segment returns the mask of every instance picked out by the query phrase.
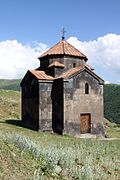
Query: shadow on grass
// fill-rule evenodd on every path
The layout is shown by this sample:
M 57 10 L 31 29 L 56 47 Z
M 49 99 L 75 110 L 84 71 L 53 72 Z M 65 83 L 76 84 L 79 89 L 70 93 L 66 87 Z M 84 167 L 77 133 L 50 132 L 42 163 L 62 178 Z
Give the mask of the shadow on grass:
M 22 127 L 25 127 L 22 122 L 21 120 L 9 119 L 7 120 L 5 120 L 4 123 L 10 124 Z
M 27 124 L 25 125 L 22 120 L 17 119 L 19 120 L 15 119 L 7 119 L 9 120 L 4 120 L 2 123 L 10 124 L 13 125 L 25 128 L 28 129 L 35 130 L 37 129 L 35 129 L 31 126 Z

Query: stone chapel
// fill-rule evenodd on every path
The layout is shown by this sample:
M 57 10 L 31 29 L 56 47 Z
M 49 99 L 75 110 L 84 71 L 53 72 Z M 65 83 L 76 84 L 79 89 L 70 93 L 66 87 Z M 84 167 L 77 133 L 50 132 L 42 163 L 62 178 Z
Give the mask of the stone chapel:
M 41 66 L 34 70 L 28 70 L 26 74 L 21 82 L 22 96 L 22 122 L 25 126 L 33 129 L 39 131 L 47 131 L 57 133 L 62 135 L 63 134 L 77 135 L 84 134 L 95 134 L 102 135 L 104 134 L 103 123 L 104 116 L 103 105 L 103 90 L 104 80 L 97 75 L 91 67 L 87 64 L 88 58 L 81 52 L 70 44 L 63 38 L 55 45 L 49 49 L 44 53 L 38 57 Z

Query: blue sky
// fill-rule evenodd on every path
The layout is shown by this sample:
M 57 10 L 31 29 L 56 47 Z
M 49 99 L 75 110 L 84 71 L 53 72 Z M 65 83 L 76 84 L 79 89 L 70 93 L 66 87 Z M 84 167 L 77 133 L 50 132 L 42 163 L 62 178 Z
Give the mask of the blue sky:
M 41 51 L 46 49 L 50 47 L 56 43 L 61 39 L 61 30 L 64 26 L 66 30 L 66 39 L 70 39 L 72 37 L 76 37 L 69 43 L 73 43 L 79 50 L 78 43 L 79 40 L 82 44 L 81 46 L 85 45 L 84 42 L 89 42 L 85 47 L 81 48 L 87 52 L 86 47 L 89 44 L 90 45 L 90 41 L 94 43 L 94 41 L 98 42 L 98 38 L 102 36 L 102 48 L 105 47 L 103 41 L 111 42 L 111 38 L 113 43 L 117 41 L 119 44 L 120 26 L 120 0 L 59 0 L 61 1 L 53 0 L 0 0 L 0 43 L 4 42 L 7 49 L 14 45 L 15 48 L 15 40 L 17 45 L 22 46 L 31 50 L 38 54 L 37 50 L 39 49 L 41 53 Z M 116 74 L 113 69 L 109 70 L 105 69 L 103 73 L 99 66 L 103 64 L 96 65 L 95 63 L 96 70 L 106 81 L 116 82 L 120 80 L 118 69 Z M 115 39 L 113 41 L 113 36 L 106 36 L 109 34 L 113 34 Z M 14 60 L 14 66 L 17 70 L 17 66 Z M 91 63 L 92 60 L 90 60 L 90 64 L 94 67 L 94 63 Z M 4 77 L 7 78 L 7 76 L 2 74 L 0 77 Z M 26 68 L 28 68 L 27 63 L 29 63 L 29 59 L 26 63 Z M 115 48 L 118 47 L 115 43 L 114 50 L 115 54 Z M 119 67 L 119 63 L 117 59 L 117 68 Z M 35 56 L 30 52 L 29 57 L 30 59 L 30 55 Z M 32 62 L 30 62 L 30 66 L 32 69 Z M 108 64 L 111 62 L 108 57 Z M 4 58 L 3 53 L 0 57 Z M 86 55 L 90 55 L 92 58 L 90 52 Z M 5 65 L 1 65 L 2 69 L 4 69 L 3 66 Z M 1 47 L 3 51 L 3 43 Z M 7 51 L 11 53 L 10 49 Z M 17 56 L 14 52 L 13 50 L 13 54 Z M 15 78 L 15 73 L 14 76 L 10 76 Z M 77 39 L 75 44 L 75 38 Z M 32 47 L 34 46 L 40 46 L 38 47 Z M 117 49 L 117 55 L 119 50 Z M 91 50 L 89 46 L 89 51 Z M 113 73 L 111 78 L 111 73 Z M 9 55 L 7 56 L 13 57 Z M 100 42 L 99 45 L 100 48 Z M 112 57 L 115 58 L 115 56 Z

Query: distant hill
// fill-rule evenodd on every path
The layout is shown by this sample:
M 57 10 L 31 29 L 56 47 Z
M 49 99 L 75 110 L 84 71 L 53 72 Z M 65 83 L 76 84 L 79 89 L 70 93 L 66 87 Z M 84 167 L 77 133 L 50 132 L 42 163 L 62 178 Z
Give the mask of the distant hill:
M 114 123 L 120 124 L 120 85 L 112 84 L 106 84 L 104 87 L 104 108 L 105 118 L 109 119 L 112 122 L 116 122 Z
M 5 79 L 0 79 L 0 89 L 9 90 L 20 91 L 20 84 L 21 80 L 19 79 L 11 79 L 13 80 Z

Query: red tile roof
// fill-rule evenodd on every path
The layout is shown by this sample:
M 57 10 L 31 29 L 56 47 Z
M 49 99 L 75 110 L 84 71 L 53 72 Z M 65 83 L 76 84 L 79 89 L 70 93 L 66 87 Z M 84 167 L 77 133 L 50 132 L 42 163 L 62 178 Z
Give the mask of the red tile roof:
M 77 57 L 82 58 L 86 60 L 87 60 L 87 57 L 77 49 L 70 44 L 68 42 L 63 39 L 61 41 L 49 49 L 38 58 L 40 59 L 47 56 L 63 55 L 65 55 Z
M 54 80 L 54 78 L 53 77 L 46 74 L 45 73 L 44 71 L 34 70 L 28 70 L 39 80 Z
M 85 67 L 91 71 L 93 70 L 90 66 L 85 64 L 84 66 L 75 67 L 70 69 L 65 72 L 64 72 L 57 78 L 64 78 L 64 79 L 68 78 L 78 72 L 82 71 Z M 54 80 L 55 78 L 49 75 L 45 74 L 45 72 L 44 71 L 36 70 L 28 70 L 39 80 Z M 51 64 L 51 65 L 55 63 L 54 62 L 56 63 L 55 64 L 59 62 L 55 61 Z M 64 66 L 63 63 L 62 65 Z
M 73 68 L 72 68 L 61 74 L 58 78 L 68 79 L 69 78 L 77 73 L 79 73 L 86 69 L 87 70 L 97 79 L 99 79 L 103 84 L 104 82 L 104 80 L 99 77 L 96 73 L 94 73 L 92 68 L 88 65 L 83 65 L 85 66 L 81 66 Z
M 64 79 L 68 78 L 78 72 L 84 69 L 86 67 L 84 66 L 80 66 L 78 67 L 72 68 L 61 74 L 58 78 L 66 78 Z
M 29 70 L 28 72 L 32 73 L 38 80 L 52 80 L 61 78 L 65 79 L 69 78 L 75 74 L 78 73 L 82 72 L 84 69 L 88 70 L 98 79 L 102 80 L 103 81 L 99 76 L 94 73 L 92 68 L 88 65 L 85 64 L 84 66 L 75 67 L 70 69 L 65 72 L 62 73 L 59 77 L 55 78 L 49 75 L 45 74 L 45 72 L 40 70 Z
M 64 68 L 64 64 L 61 63 L 57 61 L 55 61 L 48 66 L 49 67 L 59 67 Z

